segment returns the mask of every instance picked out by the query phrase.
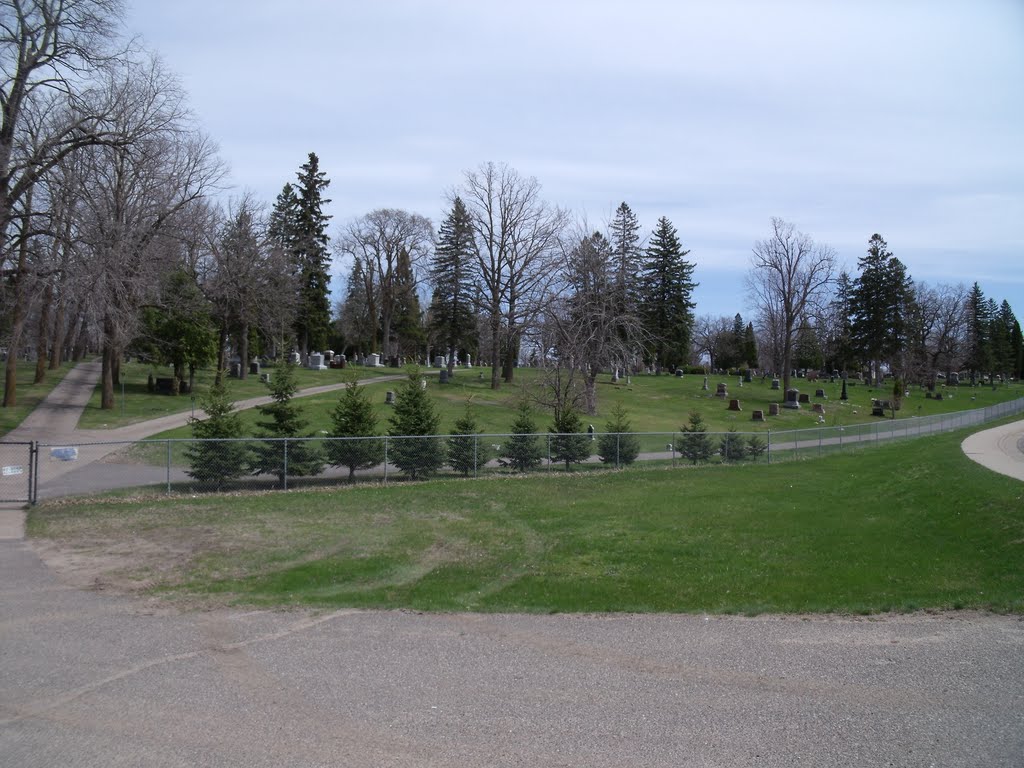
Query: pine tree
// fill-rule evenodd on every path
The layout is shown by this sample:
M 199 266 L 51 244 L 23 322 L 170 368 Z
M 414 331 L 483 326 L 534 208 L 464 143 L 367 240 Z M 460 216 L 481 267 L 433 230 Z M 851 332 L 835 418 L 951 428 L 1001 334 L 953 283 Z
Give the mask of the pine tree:
M 473 264 L 474 240 L 472 220 L 461 198 L 456 197 L 451 210 L 439 230 L 438 241 L 430 267 L 430 278 L 433 288 L 430 312 L 430 329 L 432 336 L 447 353 L 449 374 L 453 370 L 459 349 L 475 347 L 476 319 L 474 308 Z
M 748 322 L 744 332 L 743 349 L 743 355 L 748 366 L 754 368 L 759 367 L 759 357 L 756 336 L 752 322 Z
M 912 287 L 904 265 L 888 251 L 886 241 L 877 233 L 870 238 L 867 254 L 857 262 L 862 274 L 855 280 L 850 297 L 851 334 L 854 346 L 867 362 L 871 363 L 876 377 L 880 375 L 881 364 L 888 362 L 892 366 L 904 350 L 907 339 L 907 306 L 912 294 Z
M 1024 335 L 1022 331 L 1020 323 L 1015 318 L 1011 334 L 1011 352 L 1014 366 L 1011 373 L 1012 377 L 1019 382 L 1024 378 Z
M 270 438 L 257 445 L 253 452 L 251 468 L 255 475 L 274 474 L 283 488 L 287 477 L 317 476 L 322 471 L 324 459 L 319 449 L 308 440 L 289 440 L 285 438 L 302 438 L 312 436 L 303 434 L 307 424 L 301 417 L 299 408 L 292 400 L 297 388 L 294 378 L 294 365 L 290 363 L 277 368 L 268 386 L 273 402 L 256 410 L 269 420 L 256 422 L 261 431 L 259 437 Z
M 734 462 L 741 461 L 746 457 L 748 445 L 745 439 L 737 433 L 734 426 L 722 437 L 719 452 L 724 461 L 729 462 Z
M 395 280 L 395 304 L 391 332 L 397 343 L 398 354 L 413 357 L 426 346 L 426 337 L 414 273 L 408 251 L 402 248 L 398 257 Z
M 511 428 L 511 434 L 506 441 L 503 454 L 504 464 L 519 472 L 525 472 L 535 468 L 540 465 L 544 455 L 544 450 L 537 432 L 537 428 L 529 405 L 524 401 L 519 406 L 516 418 Z
M 367 278 L 362 259 L 357 254 L 353 259 L 352 267 L 346 283 L 345 296 L 339 312 L 343 333 L 349 346 L 362 353 L 372 352 L 376 347 L 376 343 L 379 321 L 368 301 L 365 285 Z
M 692 280 L 694 265 L 683 258 L 690 252 L 681 248 L 676 229 L 666 217 L 661 217 L 646 252 L 641 274 L 643 296 L 641 310 L 646 330 L 653 341 L 649 351 L 657 368 L 672 370 L 686 362 L 689 357 L 694 318 L 692 311 L 695 306 L 691 299 L 693 290 L 699 285 Z
M 574 408 L 563 408 L 560 414 L 556 414 L 549 431 L 552 435 L 550 441 L 552 461 L 564 462 L 566 470 L 571 469 L 571 465 L 581 463 L 590 456 L 590 436 L 583 432 L 583 425 L 579 414 Z
M 328 248 L 327 222 L 331 219 L 321 208 L 331 201 L 322 196 L 330 182 L 319 168 L 319 161 L 315 152 L 310 154 L 298 173 L 296 186 L 286 184 L 275 205 L 270 224 L 270 234 L 274 241 L 288 253 L 299 285 L 295 330 L 299 348 L 304 361 L 311 349 L 322 348 L 326 342 L 330 328 L 329 277 L 330 254 Z
M 682 433 L 678 449 L 681 455 L 688 459 L 695 465 L 710 458 L 714 449 L 701 415 L 698 411 L 690 411 L 688 424 L 680 427 Z
M 328 463 L 334 466 L 346 466 L 349 470 L 349 482 L 354 482 L 356 470 L 373 468 L 384 461 L 383 439 L 373 439 L 377 434 L 377 416 L 366 390 L 353 380 L 348 382 L 331 414 L 333 428 L 330 434 L 331 438 L 345 438 L 327 441 L 325 446 Z
M 467 405 L 464 415 L 455 422 L 454 427 L 448 440 L 448 463 L 454 470 L 467 476 L 471 473 L 476 473 L 479 468 L 485 466 L 492 456 L 492 450 L 490 445 L 483 443 L 479 438 L 479 431 L 476 419 L 471 407 Z
M 633 463 L 639 455 L 640 446 L 638 438 L 632 432 L 632 426 L 627 416 L 626 408 L 620 403 L 616 403 L 612 408 L 611 417 L 606 424 L 606 431 L 599 436 L 597 443 L 597 453 L 603 463 L 613 465 L 617 467 L 627 466 Z
M 391 426 L 389 433 L 394 439 L 389 441 L 389 459 L 412 479 L 426 477 L 437 471 L 446 462 L 443 440 L 430 437 L 437 435 L 440 419 L 433 402 L 421 382 L 421 376 L 418 370 L 412 370 L 396 394 L 393 413 L 390 419 Z
M 1009 377 L 1016 368 L 1016 355 L 1013 343 L 1013 335 L 1016 319 L 1008 302 L 1004 299 L 998 309 L 994 309 L 994 301 L 990 302 L 990 311 L 993 315 L 990 334 L 992 340 L 993 370 Z
M 639 220 L 626 202 L 622 202 L 616 210 L 609 228 L 610 232 L 611 248 L 614 261 L 612 302 L 618 315 L 634 315 L 637 311 L 641 291 L 638 281 L 643 254 L 640 244 L 640 227 Z
M 747 455 L 755 461 L 767 451 L 767 444 L 757 435 L 750 435 L 747 441 L 747 447 L 746 449 Z
M 226 482 L 243 475 L 247 470 L 247 450 L 245 442 L 234 442 L 242 436 L 242 423 L 224 384 L 217 381 L 199 402 L 208 417 L 202 420 L 193 418 L 190 422 L 196 442 L 190 443 L 185 454 L 190 466 L 187 474 L 199 482 L 212 484 L 216 490 L 220 490 Z
M 979 285 L 976 281 L 970 290 L 967 301 L 967 337 L 965 365 L 970 371 L 972 385 L 976 383 L 977 375 L 990 371 L 992 367 L 992 350 L 990 334 L 990 325 L 989 306 Z

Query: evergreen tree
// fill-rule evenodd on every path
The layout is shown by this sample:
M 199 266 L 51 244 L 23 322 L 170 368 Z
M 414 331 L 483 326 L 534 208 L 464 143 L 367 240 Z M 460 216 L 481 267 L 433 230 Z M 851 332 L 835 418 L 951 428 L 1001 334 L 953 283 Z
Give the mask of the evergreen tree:
M 1013 344 L 1013 333 L 1016 322 L 1014 315 L 1008 301 L 1004 300 L 998 308 L 994 308 L 995 303 L 993 299 L 989 306 L 992 316 L 990 336 L 992 340 L 992 351 L 994 371 L 1007 376 L 1011 376 L 1016 366 L 1016 356 Z
M 1011 334 L 1011 352 L 1014 365 L 1012 372 L 1013 378 L 1020 382 L 1024 377 L 1024 336 L 1019 322 L 1015 318 Z
M 447 353 L 451 373 L 460 349 L 475 347 L 474 340 L 477 328 L 474 307 L 475 289 L 473 283 L 474 235 L 471 217 L 461 198 L 456 197 L 451 210 L 439 230 L 438 241 L 430 267 L 430 278 L 433 288 L 430 312 L 430 330 L 433 337 Z
M 583 426 L 579 413 L 573 408 L 564 408 L 555 417 L 549 431 L 552 435 L 550 442 L 552 461 L 564 462 L 566 470 L 570 469 L 572 464 L 583 463 L 590 455 L 590 436 L 583 432 Z
M 480 441 L 478 425 L 471 408 L 467 405 L 464 415 L 455 422 L 454 427 L 448 440 L 448 462 L 454 470 L 466 476 L 477 471 L 481 467 L 485 466 L 492 456 L 492 451 L 490 446 Z
M 862 272 L 854 283 L 849 305 L 852 339 L 855 347 L 867 362 L 872 364 L 875 376 L 879 376 L 882 363 L 895 364 L 904 350 L 907 339 L 907 306 L 912 294 L 912 287 L 904 265 L 887 250 L 887 242 L 878 234 L 874 234 L 869 241 L 868 253 L 857 262 Z
M 532 416 L 532 412 L 528 404 L 524 401 L 519 406 L 516 418 L 511 429 L 511 434 L 506 441 L 503 454 L 504 464 L 519 472 L 525 472 L 535 468 L 540 465 L 544 455 L 544 449 L 537 432 L 537 428 Z
M 349 482 L 354 482 L 356 471 L 375 467 L 384 461 L 383 439 L 369 439 L 377 436 L 377 416 L 366 390 L 354 380 L 346 383 L 345 388 L 331 414 L 333 428 L 330 434 L 331 438 L 346 438 L 327 441 L 325 445 L 328 464 L 342 466 L 349 468 Z
M 599 436 L 597 443 L 597 453 L 603 463 L 619 467 L 631 465 L 639 457 L 640 445 L 637 436 L 632 433 L 632 426 L 627 416 L 627 412 L 621 403 L 616 403 L 612 408 L 611 417 L 606 424 L 606 431 Z
M 695 465 L 710 458 L 714 450 L 710 437 L 707 433 L 706 427 L 699 412 L 695 410 L 689 413 L 688 424 L 680 427 L 682 433 L 678 449 L 680 454 L 691 461 Z
M 852 293 L 854 289 L 854 283 L 847 272 L 842 271 L 837 279 L 834 297 L 828 306 L 826 330 L 823 341 L 826 360 L 830 368 L 846 371 L 854 367 L 857 361 L 854 346 L 850 310 Z
M 395 280 L 395 304 L 391 332 L 397 343 L 398 354 L 413 357 L 426 346 L 426 337 L 414 273 L 408 251 L 402 248 L 398 257 Z
M 200 401 L 201 407 L 206 412 L 207 419 L 190 419 L 194 437 L 198 442 L 191 442 L 185 452 L 190 467 L 186 474 L 200 482 L 212 484 L 216 490 L 220 490 L 226 482 L 245 474 L 247 470 L 247 450 L 244 442 L 233 442 L 242 436 L 242 423 L 224 384 L 217 381 Z
M 661 217 L 650 241 L 641 272 L 643 299 L 640 307 L 646 330 L 652 340 L 649 352 L 656 367 L 672 370 L 686 362 L 689 356 L 694 319 L 692 311 L 695 306 L 691 299 L 692 293 L 698 284 L 692 281 L 694 265 L 683 258 L 690 252 L 681 248 L 676 229 L 666 217 Z
M 767 444 L 757 435 L 751 435 L 747 441 L 747 455 L 751 457 L 755 461 L 767 451 Z
M 610 228 L 611 249 L 614 262 L 612 290 L 612 304 L 619 316 L 636 314 L 641 292 L 638 279 L 643 258 L 643 252 L 640 246 L 640 226 L 638 218 L 627 203 L 622 202 L 616 210 Z
M 737 434 L 735 427 L 730 427 L 729 432 L 722 437 L 719 449 L 719 453 L 724 461 L 729 462 L 735 462 L 742 461 L 747 455 L 747 451 L 748 445 L 746 441 L 741 435 Z
M 794 362 L 797 368 L 815 370 L 819 370 L 823 364 L 823 357 L 815 326 L 806 317 L 798 332 L 794 350 Z
M 268 386 L 273 402 L 257 409 L 267 420 L 257 422 L 260 431 L 259 437 L 270 438 L 259 443 L 253 451 L 251 467 L 254 474 L 275 474 L 280 485 L 284 486 L 286 477 L 301 477 L 318 475 L 322 471 L 324 459 L 319 449 L 312 443 L 306 440 L 286 440 L 286 438 L 304 438 L 312 435 L 302 434 L 308 424 L 301 417 L 299 408 L 292 400 L 297 388 L 294 378 L 294 365 L 290 363 L 277 368 Z
M 412 479 L 426 477 L 437 471 L 446 462 L 443 441 L 429 437 L 437 435 L 440 419 L 433 402 L 421 382 L 420 371 L 413 369 L 397 392 L 389 432 L 392 437 L 401 438 L 389 441 L 390 451 L 389 459 Z
M 756 336 L 752 322 L 748 322 L 744 332 L 743 349 L 743 356 L 748 366 L 754 368 L 759 367 L 759 357 Z
M 992 369 L 992 349 L 990 335 L 990 323 L 989 306 L 979 285 L 976 281 L 970 290 L 967 301 L 967 337 L 965 366 L 970 370 L 972 385 L 976 382 L 977 374 L 984 374 Z
M 369 353 L 375 350 L 379 322 L 368 302 L 365 284 L 367 277 L 362 260 L 357 254 L 353 259 L 352 268 L 346 283 L 345 294 L 339 313 L 343 335 L 346 337 L 349 347 L 360 353 Z
M 330 257 L 328 247 L 327 223 L 330 218 L 321 208 L 331 201 L 322 196 L 330 182 L 319 168 L 319 161 L 315 152 L 310 154 L 298 173 L 296 186 L 286 184 L 275 205 L 271 218 L 269 232 L 274 241 L 289 254 L 293 271 L 299 283 L 295 331 L 302 358 L 306 359 L 310 350 L 324 347 L 330 329 L 329 274 Z

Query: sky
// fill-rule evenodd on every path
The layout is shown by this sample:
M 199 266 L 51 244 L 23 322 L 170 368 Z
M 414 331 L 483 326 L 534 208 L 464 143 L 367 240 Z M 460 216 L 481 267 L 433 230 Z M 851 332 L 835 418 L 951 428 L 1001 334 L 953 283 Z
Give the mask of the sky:
M 402 208 L 441 222 L 464 173 L 489 161 L 504 162 L 541 183 L 545 200 L 567 209 L 590 229 L 605 229 L 620 201 L 629 203 L 648 234 L 662 215 L 671 219 L 694 265 L 696 315 L 754 315 L 742 286 L 755 241 L 768 236 L 773 215 L 833 248 L 852 275 L 872 233 L 880 233 L 917 282 L 980 284 L 986 296 L 1007 301 L 1024 320 L 1024 3 L 1020 0 L 711 1 L 494 0 L 133 0 L 124 23 L 179 76 L 201 127 L 218 143 L 231 172 L 225 198 L 249 191 L 270 205 L 313 151 L 330 180 L 332 230 L 376 208 Z M 335 278 L 347 268 L 336 261 Z

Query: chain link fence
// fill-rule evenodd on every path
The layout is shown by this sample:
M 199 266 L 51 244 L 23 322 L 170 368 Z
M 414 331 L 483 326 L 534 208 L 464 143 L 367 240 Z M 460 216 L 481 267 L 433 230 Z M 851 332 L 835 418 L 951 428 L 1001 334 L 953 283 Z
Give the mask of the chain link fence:
M 815 457 L 837 452 L 865 449 L 884 442 L 910 439 L 986 423 L 1024 412 L 1024 399 L 959 413 L 798 430 L 712 433 L 656 432 L 648 433 L 494 434 L 412 437 L 244 439 L 224 440 L 169 439 L 79 444 L 75 446 L 39 444 L 37 488 L 31 499 L 125 489 L 149 488 L 171 493 L 280 490 L 363 481 L 385 482 L 436 477 L 476 477 L 495 474 L 579 471 L 640 465 L 678 467 L 706 464 L 774 463 Z M 11 452 L 10 467 L 31 466 L 29 445 L 0 444 L 0 448 Z

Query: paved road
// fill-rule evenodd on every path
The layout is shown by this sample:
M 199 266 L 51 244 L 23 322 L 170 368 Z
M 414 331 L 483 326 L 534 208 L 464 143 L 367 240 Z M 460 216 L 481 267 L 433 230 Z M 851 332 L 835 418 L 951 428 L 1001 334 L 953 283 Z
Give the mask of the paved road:
M 58 766 L 431 766 L 913 766 L 1020 766 L 1024 757 L 1024 622 L 1018 617 L 962 615 L 870 618 L 796 617 L 426 615 L 409 612 L 240 612 L 173 613 L 147 602 L 64 588 L 22 542 L 0 542 L 0 765 L 27 768 Z

